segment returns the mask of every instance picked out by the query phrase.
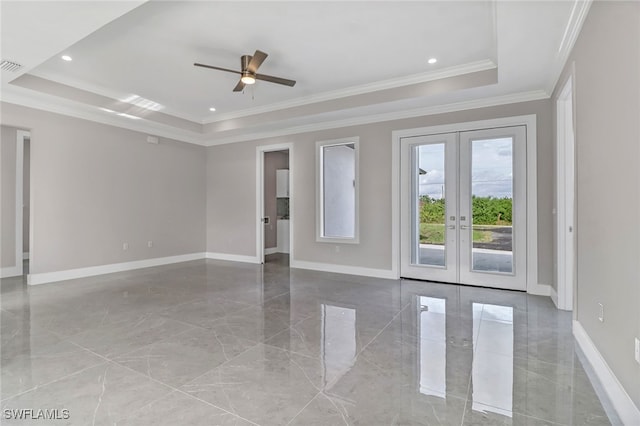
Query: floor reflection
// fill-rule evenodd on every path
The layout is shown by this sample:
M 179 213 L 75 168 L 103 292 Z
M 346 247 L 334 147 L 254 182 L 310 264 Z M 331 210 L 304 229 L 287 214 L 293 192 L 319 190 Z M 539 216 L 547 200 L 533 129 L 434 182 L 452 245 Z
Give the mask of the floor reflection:
M 321 304 L 321 358 L 323 362 L 324 372 L 324 383 L 328 385 L 334 382 L 353 366 L 356 355 L 356 310 L 332 305 Z
M 474 330 L 473 339 L 474 355 L 473 359 L 471 388 L 473 410 L 483 412 L 488 411 L 512 418 L 513 402 L 514 331 L 513 326 L 513 307 L 477 303 L 473 303 L 473 326 Z
M 470 388 L 473 410 L 483 412 L 491 412 L 512 418 L 513 402 L 514 338 L 513 319 L 513 307 L 481 303 L 472 303 L 471 310 L 472 321 L 469 325 L 473 328 L 468 331 L 472 338 L 472 370 Z M 418 317 L 417 340 L 419 347 L 418 365 L 419 375 L 419 390 L 421 394 L 443 398 L 447 397 L 447 299 L 416 295 L 415 299 Z M 454 344 L 455 338 L 449 343 Z
M 420 384 L 419 388 L 420 393 L 445 398 L 446 392 L 446 300 L 432 297 L 417 296 L 419 319 L 419 337 L 420 353 L 419 358 Z
M 144 407 L 173 407 L 180 417 L 187 406 L 204 410 L 196 417 L 212 419 L 211 424 L 250 421 L 256 424 L 327 425 L 340 424 L 493 425 L 606 424 L 610 422 L 578 357 L 571 329 L 571 313 L 557 311 L 550 299 L 516 292 L 404 280 L 396 281 L 292 269 L 274 261 L 261 266 L 217 261 L 200 261 L 29 288 L 10 280 L 0 280 L 1 369 L 0 408 L 64 406 L 72 411 L 72 424 L 114 424 Z M 218 421 L 207 411 L 220 406 L 230 418 Z M 95 378 L 109 376 L 106 389 Z

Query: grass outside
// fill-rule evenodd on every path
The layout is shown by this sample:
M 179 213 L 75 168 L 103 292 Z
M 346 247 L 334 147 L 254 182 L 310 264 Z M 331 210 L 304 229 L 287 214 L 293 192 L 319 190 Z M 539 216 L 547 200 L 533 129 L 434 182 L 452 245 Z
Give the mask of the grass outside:
M 444 245 L 445 225 L 443 224 L 420 223 L 420 243 L 425 244 Z M 477 230 L 473 229 L 473 243 L 487 243 L 492 241 L 492 232 L 485 230 Z

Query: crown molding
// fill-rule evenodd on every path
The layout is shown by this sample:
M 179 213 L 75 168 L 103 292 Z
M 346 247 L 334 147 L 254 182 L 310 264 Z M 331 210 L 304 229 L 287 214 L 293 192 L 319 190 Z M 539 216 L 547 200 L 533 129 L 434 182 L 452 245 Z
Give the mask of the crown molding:
M 574 0 L 574 4 L 561 41 L 556 54 L 556 59 L 546 92 L 553 93 L 563 70 L 568 60 L 570 54 L 576 42 L 589 11 L 593 0 Z
M 284 109 L 293 108 L 315 103 L 327 101 L 384 90 L 390 89 L 463 75 L 497 68 L 496 64 L 490 60 L 479 61 L 445 68 L 438 70 L 415 74 L 399 78 L 385 80 L 322 93 L 258 107 L 246 109 L 239 111 L 220 114 L 216 115 L 204 120 L 201 124 L 209 124 L 253 115 L 266 113 Z
M 546 99 L 551 96 L 545 90 L 536 90 L 486 98 L 440 105 L 386 113 L 367 115 L 346 119 L 313 123 L 305 125 L 294 126 L 277 130 L 249 133 L 226 138 L 212 139 L 205 145 L 213 146 L 289 135 L 368 124 L 372 123 L 397 120 L 481 108 Z
M 5 85 L 0 96 L 0 101 L 81 119 L 148 134 L 203 146 L 208 145 L 203 140 L 203 136 L 184 130 L 178 129 L 147 120 L 143 118 L 134 121 L 127 118 L 109 115 L 109 116 L 97 111 L 93 112 L 86 109 L 91 107 L 71 101 L 65 101 L 53 96 Z

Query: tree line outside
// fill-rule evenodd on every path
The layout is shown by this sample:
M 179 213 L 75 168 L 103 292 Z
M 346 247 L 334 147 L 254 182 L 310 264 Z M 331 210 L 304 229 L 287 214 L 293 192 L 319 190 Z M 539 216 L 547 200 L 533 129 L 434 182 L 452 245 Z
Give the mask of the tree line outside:
M 426 195 L 419 197 L 420 243 L 427 244 L 444 244 L 445 224 L 445 198 L 436 199 Z M 512 198 L 481 197 L 473 196 L 472 201 L 473 225 L 500 226 L 512 226 Z M 473 229 L 473 242 L 492 242 L 492 231 L 484 229 Z

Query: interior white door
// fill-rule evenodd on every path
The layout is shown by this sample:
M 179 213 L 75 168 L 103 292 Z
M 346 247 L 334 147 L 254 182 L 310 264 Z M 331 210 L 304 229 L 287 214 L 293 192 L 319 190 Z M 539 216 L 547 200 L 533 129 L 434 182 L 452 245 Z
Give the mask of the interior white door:
M 401 277 L 519 290 L 526 290 L 526 129 L 524 125 L 500 128 L 401 138 Z

